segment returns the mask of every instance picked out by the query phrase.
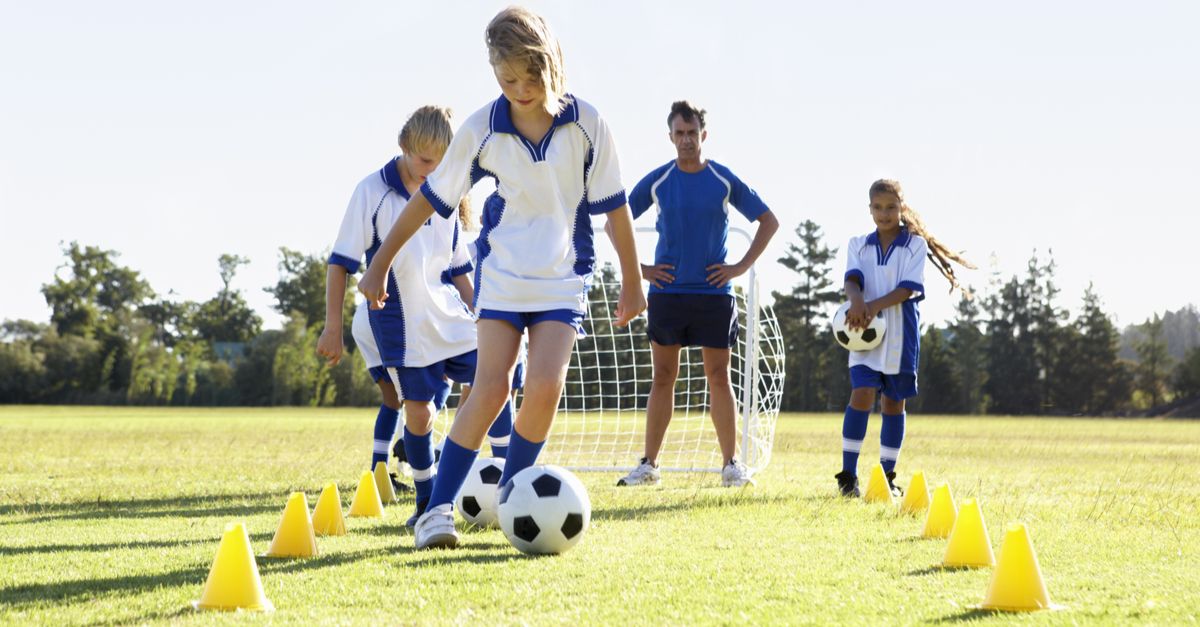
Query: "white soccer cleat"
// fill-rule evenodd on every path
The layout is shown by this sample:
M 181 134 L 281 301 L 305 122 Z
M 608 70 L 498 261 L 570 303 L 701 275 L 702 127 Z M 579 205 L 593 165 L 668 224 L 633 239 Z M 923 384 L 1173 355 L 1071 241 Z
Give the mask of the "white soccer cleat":
M 650 464 L 647 458 L 642 458 L 638 466 L 627 475 L 619 480 L 616 485 L 621 486 L 656 485 L 660 482 L 661 478 L 660 472 L 658 468 Z
M 751 477 L 751 472 L 743 463 L 735 459 L 733 460 L 722 469 L 722 482 L 724 487 L 741 487 L 749 485 L 755 485 L 754 481 Z
M 419 550 L 433 548 L 453 548 L 457 546 L 459 539 L 459 535 L 455 528 L 452 504 L 443 504 L 426 511 L 416 522 L 414 533 L 415 539 L 415 548 Z

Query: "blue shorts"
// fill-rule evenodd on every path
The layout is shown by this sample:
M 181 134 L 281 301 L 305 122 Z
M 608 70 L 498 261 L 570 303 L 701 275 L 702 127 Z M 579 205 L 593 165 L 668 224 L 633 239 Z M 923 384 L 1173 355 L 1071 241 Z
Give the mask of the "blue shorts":
M 575 329 L 577 336 L 582 337 L 586 336 L 582 323 L 585 317 L 584 313 L 568 309 L 556 309 L 534 312 L 512 312 L 489 309 L 481 309 L 478 314 L 479 319 L 499 320 L 507 322 L 515 328 L 518 333 L 524 333 L 526 329 L 542 322 L 549 321 L 555 321 L 563 323 Z
M 647 334 L 650 340 L 662 346 L 698 346 L 720 349 L 729 349 L 736 343 L 738 334 L 737 312 L 732 294 L 693 294 L 651 293 L 648 298 L 648 317 Z
M 369 367 L 368 370 L 370 376 L 373 382 L 378 383 L 382 381 L 390 380 L 390 376 L 387 372 L 387 367 L 383 366 L 378 366 L 374 367 Z
M 883 395 L 893 400 L 899 401 L 914 397 L 918 394 L 916 375 L 911 373 L 903 373 L 891 375 L 883 374 L 864 365 L 857 365 L 850 368 L 850 376 L 852 388 L 871 388 L 882 391 Z
M 477 351 L 473 350 L 424 367 L 404 368 L 391 368 L 396 374 L 394 381 L 401 399 L 419 402 L 435 402 L 439 410 L 444 405 L 450 390 L 450 380 L 469 385 L 473 383 L 477 361 Z M 518 360 L 512 383 L 512 389 L 522 389 L 524 381 L 524 363 Z

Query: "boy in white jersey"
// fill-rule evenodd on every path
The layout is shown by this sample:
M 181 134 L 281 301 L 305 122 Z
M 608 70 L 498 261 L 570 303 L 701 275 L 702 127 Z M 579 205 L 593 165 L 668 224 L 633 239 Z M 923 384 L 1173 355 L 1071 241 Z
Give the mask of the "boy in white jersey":
M 430 220 L 421 226 L 411 245 L 386 266 L 390 293 L 383 308 L 367 310 L 369 336 L 359 345 L 378 352 L 381 369 L 371 371 L 383 390 L 391 386 L 393 397 L 402 399 L 405 412 L 404 451 L 413 472 L 417 509 L 410 521 L 414 523 L 428 501 L 433 471 L 432 418 L 449 393 L 449 380 L 469 385 L 474 379 L 476 339 L 473 314 L 467 304 L 474 298 L 469 276 L 472 266 L 460 222 L 468 221 L 466 204 L 452 208 L 448 220 Z M 440 161 L 452 137 L 447 109 L 425 106 L 412 115 L 398 138 L 404 155 L 389 162 L 380 171 L 365 178 L 355 190 L 331 254 L 327 279 L 327 323 L 318 345 L 318 352 L 335 361 L 341 354 L 341 304 L 348 272 L 356 271 L 364 254 L 370 266 L 380 246 L 380 233 L 385 233 L 410 197 Z M 397 417 L 392 413 L 390 429 L 382 415 L 376 424 L 374 455 L 385 458 Z M 469 388 L 463 387 L 464 400 L 469 397 Z
M 416 524 L 416 548 L 457 546 L 452 503 L 474 460 L 490 419 L 508 397 L 507 380 L 515 365 L 522 336 L 528 328 L 529 344 L 524 395 L 514 427 L 501 484 L 536 461 L 556 413 L 575 339 L 587 310 L 586 295 L 594 263 L 590 215 L 606 214 L 613 227 L 611 236 L 620 261 L 622 284 L 615 323 L 623 326 L 645 308 L 629 210 L 626 205 L 613 139 L 594 107 L 565 93 L 561 51 L 543 18 L 515 6 L 498 13 L 485 30 L 490 59 L 503 95 L 468 118 L 455 136 L 442 163 L 405 208 L 376 255 L 384 261 L 403 248 L 435 211 L 445 219 L 474 183 L 487 175 L 496 179 L 497 191 L 489 198 L 483 212 L 476 277 L 476 305 L 479 316 L 479 367 L 473 393 L 458 413 L 446 440 L 428 510 Z M 380 306 L 390 289 L 384 284 L 383 266 L 371 264 L 358 287 L 375 306 Z
M 877 229 L 869 234 L 852 238 L 847 245 L 847 265 L 844 288 L 851 305 L 846 319 L 852 328 L 865 328 L 876 315 L 883 315 L 887 329 L 882 343 L 870 351 L 851 351 L 849 357 L 852 392 L 843 421 L 843 469 L 836 475 L 841 495 L 851 497 L 859 496 L 856 466 L 877 390 L 882 393 L 882 416 L 880 460 L 893 493 L 899 495 L 904 491 L 895 484 L 895 468 L 905 431 L 905 400 L 916 395 L 920 336 L 918 303 L 924 299 L 924 269 L 927 255 L 955 289 L 958 285 L 950 260 L 972 269 L 971 264 L 929 234 L 918 214 L 905 203 L 899 182 L 879 179 L 869 189 L 870 213 Z

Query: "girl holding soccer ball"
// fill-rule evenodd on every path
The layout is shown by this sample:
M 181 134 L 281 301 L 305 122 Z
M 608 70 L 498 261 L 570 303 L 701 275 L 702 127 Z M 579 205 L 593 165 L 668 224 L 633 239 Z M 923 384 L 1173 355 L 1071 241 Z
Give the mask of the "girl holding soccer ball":
M 895 484 L 895 469 L 905 430 L 905 400 L 917 395 L 916 375 L 919 357 L 919 302 L 924 299 L 924 270 L 927 256 L 951 285 L 951 291 L 959 286 L 951 261 L 968 268 L 976 267 L 930 234 L 919 216 L 905 201 L 900 183 L 882 178 L 872 184 L 869 191 L 869 211 L 876 228 L 872 233 L 851 238 L 847 247 L 847 266 L 844 287 L 850 306 L 846 316 L 850 328 L 865 328 L 876 315 L 883 314 L 888 331 L 881 343 L 869 351 L 850 351 L 849 361 L 852 392 L 843 423 L 843 468 L 836 476 L 840 493 L 848 497 L 860 496 L 856 471 L 858 458 L 877 391 L 882 391 L 882 418 L 880 460 L 893 493 L 902 495 L 902 489 Z

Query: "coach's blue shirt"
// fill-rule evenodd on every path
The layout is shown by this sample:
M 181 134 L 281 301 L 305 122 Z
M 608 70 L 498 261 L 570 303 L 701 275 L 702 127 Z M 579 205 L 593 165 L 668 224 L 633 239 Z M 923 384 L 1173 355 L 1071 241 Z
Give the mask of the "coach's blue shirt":
M 711 160 L 697 174 L 680 171 L 674 160 L 648 173 L 634 188 L 628 200 L 635 220 L 652 205 L 658 208 L 656 227 L 658 238 L 655 254 L 655 264 L 669 264 L 675 267 L 670 272 L 676 280 L 659 288 L 651 284 L 650 293 L 721 294 L 732 293 L 731 283 L 721 288 L 710 285 L 707 280 L 707 266 L 726 263 L 729 218 L 728 208 L 731 204 L 750 221 L 755 221 L 769 209 L 755 191 L 744 183 L 726 167 Z

